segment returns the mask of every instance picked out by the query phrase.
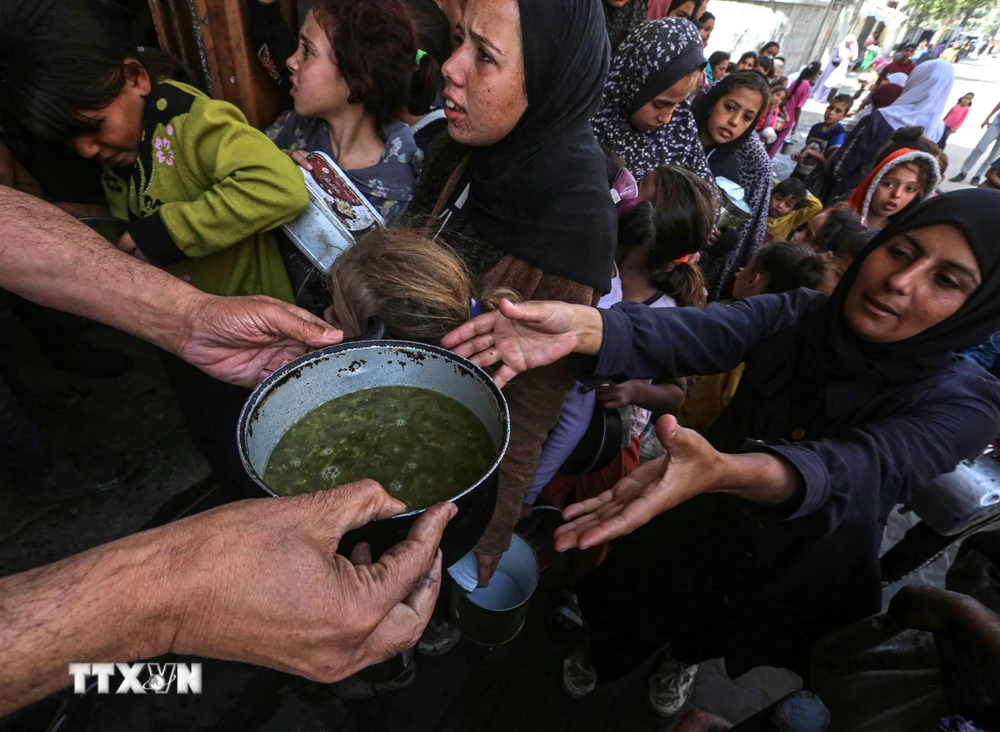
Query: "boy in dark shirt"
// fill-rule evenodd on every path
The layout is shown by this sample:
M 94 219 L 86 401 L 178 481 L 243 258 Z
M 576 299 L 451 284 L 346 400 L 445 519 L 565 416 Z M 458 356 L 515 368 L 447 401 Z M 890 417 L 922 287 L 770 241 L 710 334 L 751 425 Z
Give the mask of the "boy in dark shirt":
M 815 125 L 811 128 L 804 148 L 791 156 L 798 164 L 791 175 L 796 178 L 806 179 L 831 155 L 836 148 L 842 145 L 847 134 L 841 122 L 849 112 L 853 100 L 847 94 L 838 94 L 832 98 L 824 114 L 824 121 Z

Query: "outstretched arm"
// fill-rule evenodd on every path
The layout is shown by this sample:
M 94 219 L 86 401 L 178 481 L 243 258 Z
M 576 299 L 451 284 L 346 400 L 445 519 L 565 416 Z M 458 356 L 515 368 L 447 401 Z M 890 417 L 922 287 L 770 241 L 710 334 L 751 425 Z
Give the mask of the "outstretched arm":
M 170 274 L 143 263 L 117 250 L 100 236 L 54 206 L 9 188 L 0 187 L 0 285 L 36 303 L 101 321 L 149 341 L 184 358 L 218 379 L 253 387 L 266 374 L 308 350 L 338 343 L 342 335 L 305 311 L 266 297 L 216 297 L 203 293 Z
M 607 311 L 552 302 L 530 302 L 514 305 L 504 300 L 499 310 L 479 316 L 446 336 L 441 344 L 485 367 L 503 361 L 494 378 L 501 386 L 520 372 L 555 362 L 570 353 L 599 356 L 596 362 L 588 366 L 588 375 L 619 382 L 631 379 L 665 379 L 727 372 L 735 368 L 758 342 L 794 325 L 823 297 L 818 293 L 802 290 L 784 294 L 753 297 L 730 306 L 713 304 L 705 308 L 650 308 L 638 303 L 621 303 Z

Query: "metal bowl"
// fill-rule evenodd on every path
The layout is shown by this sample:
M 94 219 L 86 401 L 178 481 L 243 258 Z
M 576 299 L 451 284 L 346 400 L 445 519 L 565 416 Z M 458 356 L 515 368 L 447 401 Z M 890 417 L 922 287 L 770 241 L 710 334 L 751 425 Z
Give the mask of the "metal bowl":
M 738 228 L 750 218 L 751 212 L 748 206 L 744 201 L 731 198 L 723 191 L 720 197 L 720 212 L 717 227 L 721 230 L 732 228 Z
M 441 545 L 446 568 L 471 551 L 487 528 L 495 508 L 499 478 L 499 467 L 509 443 L 510 421 L 506 400 L 487 373 L 459 356 L 438 347 L 403 341 L 380 340 L 345 343 L 305 355 L 275 372 L 255 389 L 242 410 L 238 427 L 238 445 L 245 469 L 264 495 L 276 496 L 261 479 L 272 451 L 283 435 L 300 419 L 320 405 L 347 394 L 379 386 L 413 386 L 432 390 L 460 401 L 480 419 L 492 437 L 497 450 L 496 459 L 479 481 L 450 499 L 459 510 L 446 529 Z M 358 542 L 369 542 L 374 557 L 403 540 L 422 509 L 374 522 L 346 534 L 337 551 L 347 555 Z M 464 435 L 455 435 L 458 442 Z

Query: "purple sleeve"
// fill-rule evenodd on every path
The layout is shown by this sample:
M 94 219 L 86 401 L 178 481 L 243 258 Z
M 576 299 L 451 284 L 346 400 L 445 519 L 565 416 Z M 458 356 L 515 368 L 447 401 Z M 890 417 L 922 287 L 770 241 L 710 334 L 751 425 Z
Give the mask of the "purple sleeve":
M 544 487 L 556 474 L 558 470 L 575 449 L 584 435 L 592 419 L 596 401 L 596 394 L 592 391 L 581 394 L 577 383 L 567 395 L 558 421 L 549 433 L 543 446 L 534 480 L 524 500 L 524 504 L 533 505 Z

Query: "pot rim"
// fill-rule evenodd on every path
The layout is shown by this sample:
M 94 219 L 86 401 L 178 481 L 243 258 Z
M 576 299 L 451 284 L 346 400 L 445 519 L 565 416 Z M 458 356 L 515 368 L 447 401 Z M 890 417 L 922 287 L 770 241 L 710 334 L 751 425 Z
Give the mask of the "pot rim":
M 487 372 L 470 361 L 441 347 L 417 342 L 388 339 L 359 341 L 352 340 L 307 353 L 276 370 L 256 386 L 242 408 L 237 426 L 237 444 L 242 464 L 250 478 L 267 494 L 273 497 L 282 497 L 267 486 L 249 460 L 249 449 L 247 435 L 258 416 L 261 407 L 268 397 L 274 394 L 294 371 L 338 353 L 374 349 L 387 349 L 399 351 L 421 351 L 448 360 L 465 369 L 487 386 L 499 406 L 503 433 L 501 444 L 498 446 L 496 459 L 478 480 L 460 493 L 449 498 L 446 502 L 454 502 L 476 490 L 498 471 L 509 445 L 511 430 L 509 408 L 503 393 Z M 419 509 L 398 514 L 388 519 L 415 517 L 427 509 Z

